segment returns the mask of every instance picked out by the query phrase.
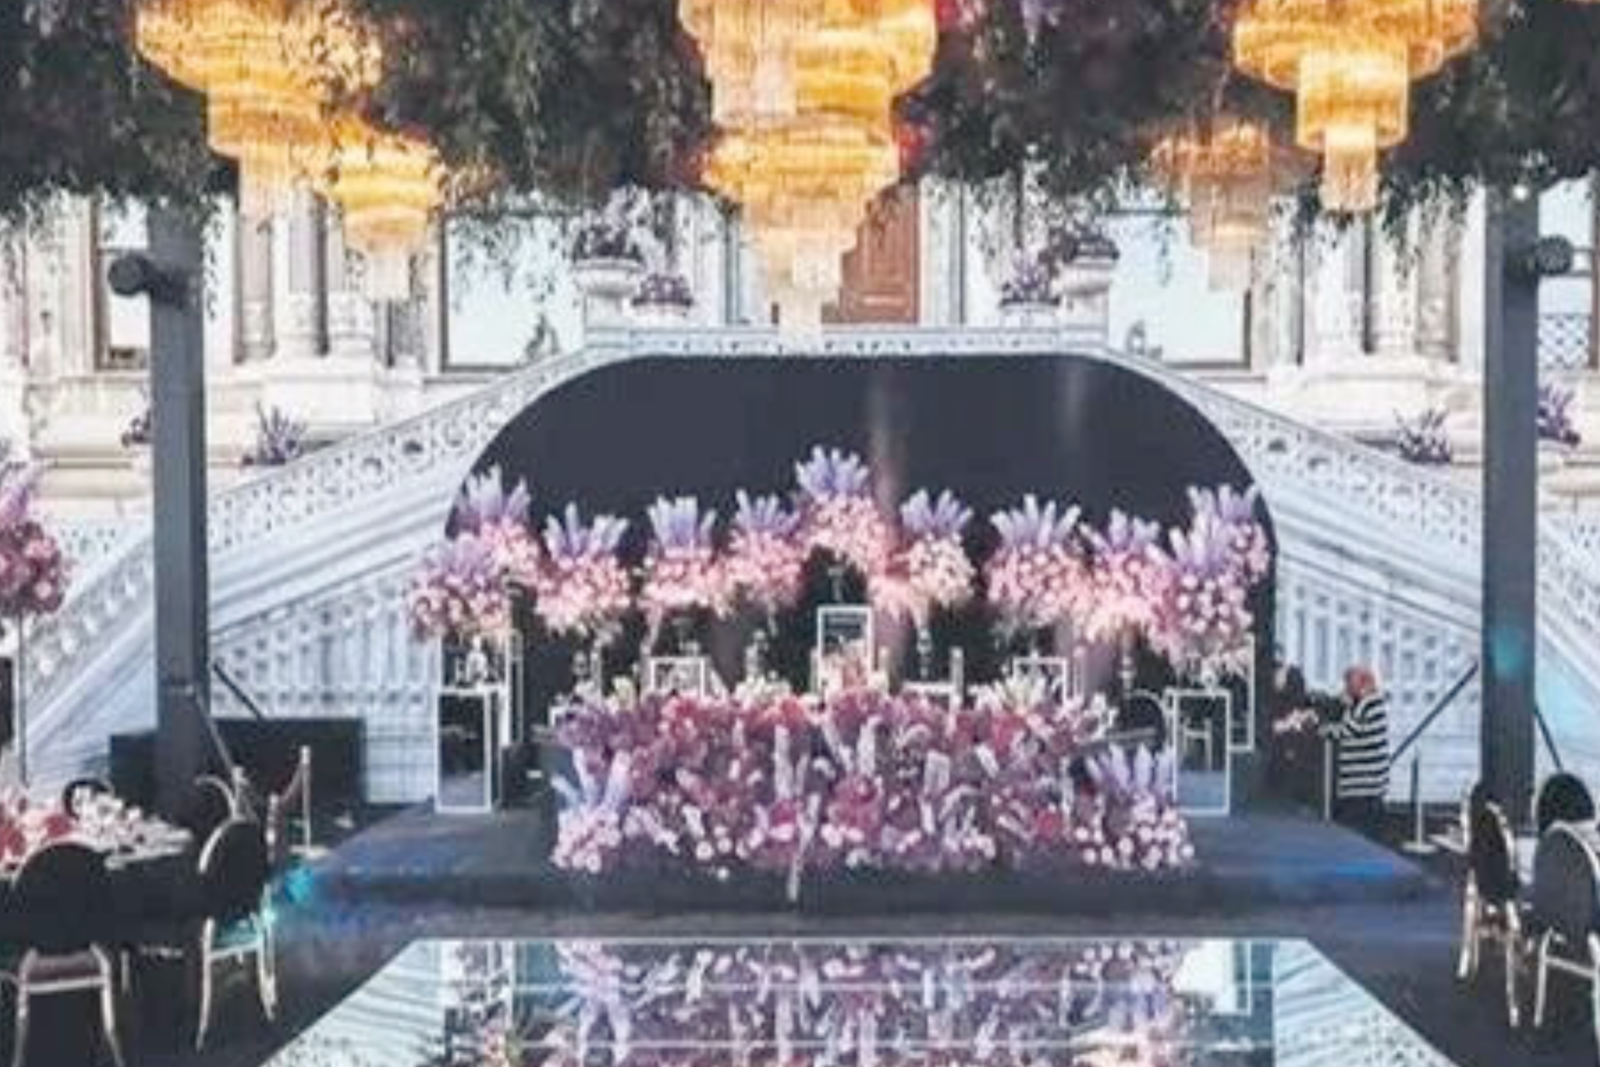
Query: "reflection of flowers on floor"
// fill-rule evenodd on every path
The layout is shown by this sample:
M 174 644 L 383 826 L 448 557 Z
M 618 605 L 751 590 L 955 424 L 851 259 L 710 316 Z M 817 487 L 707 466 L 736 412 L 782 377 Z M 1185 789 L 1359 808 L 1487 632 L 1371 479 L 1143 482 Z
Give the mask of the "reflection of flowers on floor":
M 598 702 L 574 708 L 560 727 L 561 741 L 573 750 L 578 781 L 567 784 L 554 861 L 568 869 L 592 874 L 663 859 L 725 877 L 742 868 L 785 874 L 793 896 L 804 872 L 849 870 L 966 871 L 1064 861 L 1121 869 L 1155 870 L 1186 865 L 1193 857 L 1185 823 L 1172 802 L 1170 762 L 1142 750 L 1132 756 L 1094 744 L 1104 725 L 1097 714 L 1075 705 L 1027 704 L 996 691 L 955 712 L 916 697 L 857 690 L 820 702 L 776 695 L 740 703 L 654 696 L 626 708 Z
M 1171 943 L 1129 941 L 1100 944 L 1049 943 L 1024 950 L 978 943 L 882 944 L 811 942 L 691 946 L 573 942 L 558 946 L 565 991 L 537 1013 L 547 1019 L 510 1042 L 522 1046 L 521 1063 L 539 1062 L 550 1067 L 704 1067 L 772 1061 L 796 1067 L 1016 1065 L 1170 1064 L 1187 1015 L 1172 985 L 1186 950 Z

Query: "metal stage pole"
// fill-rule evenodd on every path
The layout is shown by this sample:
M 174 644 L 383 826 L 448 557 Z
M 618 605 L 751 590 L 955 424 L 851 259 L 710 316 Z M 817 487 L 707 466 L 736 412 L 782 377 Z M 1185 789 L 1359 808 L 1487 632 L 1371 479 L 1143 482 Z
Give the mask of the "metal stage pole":
M 207 769 L 209 748 L 209 607 L 203 327 L 203 280 L 201 236 L 197 222 L 167 208 L 152 208 L 149 214 L 149 254 L 125 254 L 112 265 L 109 281 L 119 295 L 147 295 L 151 304 L 151 392 L 157 727 L 155 766 L 158 809 L 168 816 L 178 815 L 187 802 L 194 779 Z
M 1528 824 L 1535 774 L 1537 495 L 1538 288 L 1541 274 L 1558 272 L 1539 262 L 1539 207 L 1537 190 L 1488 193 L 1486 228 L 1483 520 L 1482 539 L 1482 721 L 1480 733 L 1482 780 L 1516 825 Z

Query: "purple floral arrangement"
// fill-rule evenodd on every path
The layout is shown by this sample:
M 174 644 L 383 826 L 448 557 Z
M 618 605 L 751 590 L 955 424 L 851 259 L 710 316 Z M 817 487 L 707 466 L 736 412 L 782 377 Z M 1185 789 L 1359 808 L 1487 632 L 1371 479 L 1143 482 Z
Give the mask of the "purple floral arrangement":
M 1188 863 L 1187 840 L 1172 836 L 1183 823 L 1159 777 L 1123 777 L 1086 793 L 1076 788 L 1067 766 L 1084 750 L 1076 716 L 1051 705 L 1021 708 L 994 701 L 954 711 L 918 698 L 850 690 L 821 705 L 784 696 L 749 703 L 652 696 L 631 707 L 595 703 L 573 709 L 558 731 L 580 769 L 575 802 L 562 817 L 556 854 L 569 869 L 596 872 L 663 857 L 725 877 L 742 868 L 783 873 L 794 896 L 805 872 L 869 869 L 941 873 L 1064 861 L 1139 870 Z M 1119 842 L 1129 836 L 1150 847 L 1129 852 Z M 1139 827 L 1161 829 L 1141 837 Z
M 1577 447 L 1583 441 L 1575 426 L 1572 411 L 1575 395 L 1573 389 L 1554 383 L 1540 384 L 1538 395 L 1537 424 L 1538 439 L 1569 448 Z
M 258 405 L 256 410 L 257 422 L 255 441 L 239 462 L 245 467 L 272 467 L 285 465 L 299 458 L 306 450 L 307 427 L 305 423 L 294 419 L 276 407 L 266 410 Z
M 474 534 L 464 533 L 431 549 L 407 591 L 407 606 L 413 632 L 418 638 L 464 638 L 507 631 L 511 624 L 510 603 L 503 571 L 491 546 Z
M 58 541 L 45 527 L 35 512 L 36 475 L 34 471 L 8 462 L 9 446 L 0 447 L 0 619 L 19 619 L 53 614 L 64 601 L 68 577 L 67 561 Z
M 537 589 L 535 611 L 551 630 L 560 633 L 575 633 L 587 636 L 607 635 L 614 631 L 631 607 L 631 581 L 618 553 L 628 521 L 613 516 L 599 515 L 587 524 L 582 521 L 577 506 L 569 503 L 561 517 L 549 516 L 543 535 L 546 561 Z
M 948 489 L 934 497 L 926 490 L 918 490 L 900 506 L 901 544 L 873 589 L 873 601 L 890 613 L 907 616 L 919 627 L 925 627 L 933 611 L 954 608 L 971 599 L 975 570 L 961 542 L 973 513 Z
M 646 512 L 653 533 L 645 562 L 639 600 L 654 633 L 664 619 L 676 614 L 705 610 L 719 615 L 725 612 L 728 598 L 725 576 L 719 566 L 715 545 L 716 511 L 703 511 L 694 496 L 657 499 Z
M 1172 661 L 1199 674 L 1239 672 L 1245 668 L 1254 619 L 1248 603 L 1253 582 L 1249 563 L 1238 554 L 1236 531 L 1215 513 L 1197 510 L 1188 528 L 1170 530 L 1168 536 L 1172 572 L 1152 636 L 1152 644 Z
M 493 467 L 484 473 L 469 476 L 456 502 L 453 512 L 453 527 L 456 534 L 470 533 L 488 546 L 507 580 L 524 589 L 536 588 L 542 572 L 542 561 L 539 543 L 533 535 L 530 523 L 531 498 L 525 483 L 520 480 L 507 492 L 500 467 Z
M 1194 514 L 1213 516 L 1226 528 L 1233 556 L 1247 583 L 1251 585 L 1257 584 L 1270 573 L 1272 559 L 1270 541 L 1266 530 L 1257 517 L 1258 489 L 1252 486 L 1242 492 L 1227 484 L 1211 489 L 1190 487 L 1187 494 Z
M 632 301 L 633 305 L 643 307 L 655 306 L 686 309 L 693 307 L 695 302 L 692 289 L 688 281 L 681 273 L 670 271 L 648 273 L 640 283 Z
M 1114 509 L 1104 530 L 1090 532 L 1091 564 L 1089 569 L 1092 594 L 1087 599 L 1086 623 L 1089 636 L 1096 640 L 1114 640 L 1130 632 L 1147 632 L 1154 624 L 1172 572 L 1171 562 L 1161 547 L 1161 526 Z
M 758 611 L 769 614 L 793 604 L 801 592 L 804 566 L 808 550 L 801 533 L 801 515 L 789 509 L 776 495 L 752 497 L 742 489 L 737 494 L 730 541 L 723 561 L 729 592 Z
M 1162 1067 L 1184 1063 L 1188 1015 L 1177 977 L 1194 947 L 1155 939 L 1082 943 L 1043 941 L 1023 947 L 990 941 L 944 942 L 794 940 L 689 947 L 668 943 L 576 940 L 557 942 L 559 989 L 550 1017 L 523 1042 L 511 1035 L 509 1065 L 541 1063 L 551 1067 L 616 1067 L 647 1062 L 652 1067 L 709 1067 L 708 1046 L 724 1063 L 779 1063 L 789 1067 L 870 1067 L 909 1060 L 923 1067 L 1089 1067 L 1108 1063 Z M 497 1003 L 505 998 L 489 986 L 480 999 Z
M 148 447 L 152 441 L 152 418 L 150 405 L 146 403 L 128 422 L 120 437 L 121 447 L 129 450 L 137 448 Z
M 885 568 L 891 548 L 891 534 L 871 494 L 871 474 L 859 456 L 836 449 L 813 448 L 808 459 L 795 465 L 805 537 L 813 550 L 825 550 L 862 573 L 870 581 Z
M 1010 274 L 1002 284 L 999 302 L 1001 307 L 1029 306 L 1057 306 L 1061 300 L 1055 291 L 1055 276 L 1053 271 L 1036 257 L 1024 256 L 1017 259 Z
M 1453 450 L 1446 428 L 1448 413 L 1444 408 L 1433 408 L 1422 412 L 1410 421 L 1397 415 L 1396 448 L 1401 458 L 1413 464 L 1429 466 L 1449 465 L 1453 460 Z
M 1000 537 L 1000 545 L 985 567 L 989 597 L 1007 628 L 1015 632 L 1051 627 L 1079 615 L 1085 592 L 1086 571 L 1078 537 L 1079 510 L 1074 506 L 1062 507 L 1053 501 L 1042 505 L 1035 496 L 1028 494 L 1019 507 L 995 513 L 990 520 Z
M 642 262 L 643 253 L 635 236 L 633 227 L 623 218 L 608 212 L 587 220 L 578 230 L 573 241 L 572 258 L 579 261 L 608 259 Z

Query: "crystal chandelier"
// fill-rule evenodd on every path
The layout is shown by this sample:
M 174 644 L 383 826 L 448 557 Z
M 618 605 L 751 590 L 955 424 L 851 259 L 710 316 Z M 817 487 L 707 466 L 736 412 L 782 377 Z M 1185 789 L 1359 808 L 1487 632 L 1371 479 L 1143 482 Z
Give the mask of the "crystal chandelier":
M 706 184 L 741 205 L 786 327 L 818 325 L 824 305 L 835 296 L 841 281 L 841 257 L 852 248 L 871 201 L 900 176 L 891 109 L 895 96 L 916 84 L 930 70 L 938 27 L 930 0 L 682 0 L 683 19 L 706 53 L 717 115 L 725 133 L 706 166 Z M 758 29 L 740 41 L 728 41 L 724 31 L 741 26 Z
M 1236 67 L 1267 84 L 1297 93 L 1296 141 L 1323 158 L 1322 200 L 1326 209 L 1360 213 L 1375 208 L 1378 194 L 1377 152 L 1406 138 L 1410 82 L 1436 73 L 1445 61 L 1471 46 L 1477 35 L 1477 0 L 1248 0 L 1233 30 Z
M 363 255 L 366 262 L 365 291 L 370 298 L 381 300 L 403 300 L 410 296 L 410 262 L 426 246 L 434 215 L 443 201 L 442 171 L 435 152 L 426 141 L 405 134 L 382 131 L 354 117 L 342 119 L 337 126 L 337 155 L 327 178 L 326 193 L 340 207 L 346 244 Z
M 241 212 L 255 218 L 284 206 L 295 184 L 326 169 L 333 146 L 324 113 L 325 81 L 336 74 L 364 86 L 376 81 L 380 57 L 375 48 L 336 7 L 285 0 L 146 0 L 137 7 L 135 30 L 138 51 L 177 81 L 206 95 L 207 139 L 214 151 L 234 159 L 239 167 Z
M 1278 188 L 1277 157 L 1270 135 L 1264 124 L 1236 118 L 1222 118 L 1206 129 L 1193 129 L 1163 137 L 1151 154 L 1151 166 L 1173 194 L 1188 206 L 1191 242 L 1207 255 L 1209 282 L 1214 289 L 1241 289 L 1249 286 L 1254 258 L 1270 234 L 1271 200 Z

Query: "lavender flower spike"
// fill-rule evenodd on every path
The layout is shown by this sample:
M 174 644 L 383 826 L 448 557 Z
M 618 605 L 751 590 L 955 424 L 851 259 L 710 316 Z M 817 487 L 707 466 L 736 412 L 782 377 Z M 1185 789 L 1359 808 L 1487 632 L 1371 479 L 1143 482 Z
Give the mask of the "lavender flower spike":
M 1191 487 L 1188 494 L 1193 510 L 1198 514 L 1211 514 L 1225 524 L 1236 525 L 1253 522 L 1258 490 L 1254 485 L 1241 492 L 1228 485 L 1223 485 L 1214 490 Z
M 958 538 L 970 521 L 973 513 L 949 490 L 943 490 L 935 500 L 927 490 L 918 490 L 900 506 L 901 519 L 906 532 L 915 538 Z
M 628 526 L 627 520 L 607 515 L 597 515 L 587 527 L 582 521 L 576 504 L 570 502 L 564 510 L 562 518 L 548 516 L 544 530 L 545 547 L 553 560 L 573 560 L 597 558 L 615 552 Z
M 1130 515 L 1113 508 L 1105 532 L 1099 537 L 1099 546 L 1103 552 L 1132 555 L 1142 555 L 1158 544 L 1160 529 L 1159 524 Z
M 813 448 L 809 460 L 795 465 L 796 478 L 803 493 L 814 502 L 842 497 L 865 496 L 869 490 L 870 471 L 858 455 L 837 449 L 824 449 L 818 446 Z
M 526 524 L 532 501 L 524 481 L 519 480 L 509 494 L 505 491 L 501 469 L 495 465 L 482 474 L 469 476 L 458 498 L 455 508 L 457 523 L 461 529 L 476 531 L 498 524 Z
M 736 493 L 736 509 L 733 519 L 734 528 L 745 535 L 787 538 L 793 535 L 799 527 L 801 517 L 787 508 L 780 497 L 771 494 L 753 498 L 742 489 Z
M 674 498 L 659 498 L 650 506 L 647 513 L 657 545 L 666 550 L 711 549 L 717 513 L 712 509 L 701 515 L 699 503 L 693 496 Z
M 1067 544 L 1077 524 L 1080 511 L 1075 505 L 1059 510 L 1055 501 L 1041 507 L 1035 494 L 1027 494 L 1020 508 L 996 512 L 991 518 L 991 522 L 999 533 L 1006 548 L 1018 549 L 1027 547 L 1044 548 Z

